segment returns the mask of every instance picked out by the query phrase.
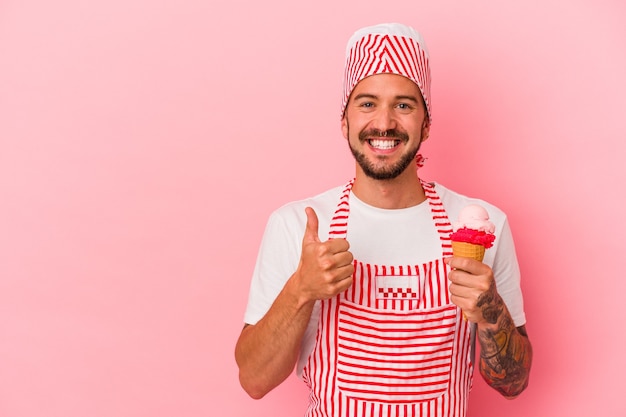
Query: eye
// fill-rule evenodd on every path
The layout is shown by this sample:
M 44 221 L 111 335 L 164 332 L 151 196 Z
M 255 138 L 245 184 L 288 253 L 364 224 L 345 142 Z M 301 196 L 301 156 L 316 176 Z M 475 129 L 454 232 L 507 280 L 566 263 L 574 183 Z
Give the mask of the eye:
M 374 102 L 370 101 L 362 101 L 357 103 L 357 108 L 362 112 L 368 112 L 374 111 L 376 107 Z
M 400 109 L 403 110 L 409 110 L 413 107 L 406 103 L 400 103 L 396 106 Z

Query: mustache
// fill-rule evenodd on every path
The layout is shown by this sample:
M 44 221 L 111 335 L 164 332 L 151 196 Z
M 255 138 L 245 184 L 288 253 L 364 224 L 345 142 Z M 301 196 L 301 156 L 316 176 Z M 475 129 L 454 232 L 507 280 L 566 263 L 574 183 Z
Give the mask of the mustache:
M 389 139 L 399 140 L 404 142 L 408 141 L 409 137 L 407 133 L 399 131 L 395 129 L 382 130 L 374 129 L 370 129 L 359 132 L 359 141 L 365 141 L 372 137 L 383 137 Z

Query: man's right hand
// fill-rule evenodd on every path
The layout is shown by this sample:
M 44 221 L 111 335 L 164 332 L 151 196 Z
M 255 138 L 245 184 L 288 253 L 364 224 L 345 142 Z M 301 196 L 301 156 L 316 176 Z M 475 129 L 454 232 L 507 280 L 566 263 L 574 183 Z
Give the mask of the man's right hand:
M 307 221 L 302 244 L 302 252 L 299 265 L 294 275 L 300 293 L 304 301 L 311 301 L 331 298 L 350 287 L 353 281 L 352 276 L 354 272 L 353 256 L 349 250 L 349 244 L 346 239 L 332 239 L 322 242 L 319 237 L 318 230 L 318 218 L 315 212 L 310 206 L 305 209 Z

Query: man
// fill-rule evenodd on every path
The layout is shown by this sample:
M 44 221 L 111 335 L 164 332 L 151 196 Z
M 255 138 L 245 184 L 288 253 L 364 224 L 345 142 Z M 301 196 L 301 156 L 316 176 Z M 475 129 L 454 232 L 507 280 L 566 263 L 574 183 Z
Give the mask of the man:
M 346 184 L 309 199 L 291 203 L 275 211 L 269 219 L 253 276 L 244 327 L 235 350 L 242 386 L 251 397 L 259 399 L 286 379 L 295 368 L 312 392 L 306 416 L 465 416 L 473 371 L 473 338 L 476 333 L 481 349 L 479 368 L 487 383 L 510 399 L 520 394 L 528 382 L 532 351 L 526 332 L 518 264 L 506 215 L 490 204 L 455 193 L 440 185 L 421 181 L 416 168 L 423 160 L 418 153 L 421 143 L 428 138 L 432 118 L 430 91 L 429 57 L 422 37 L 412 28 L 398 24 L 385 24 L 361 29 L 354 34 L 347 46 L 341 128 L 356 161 L 356 177 Z M 451 222 L 463 207 L 474 202 L 486 207 L 496 228 L 496 245 L 487 251 L 484 262 L 452 256 L 450 238 Z

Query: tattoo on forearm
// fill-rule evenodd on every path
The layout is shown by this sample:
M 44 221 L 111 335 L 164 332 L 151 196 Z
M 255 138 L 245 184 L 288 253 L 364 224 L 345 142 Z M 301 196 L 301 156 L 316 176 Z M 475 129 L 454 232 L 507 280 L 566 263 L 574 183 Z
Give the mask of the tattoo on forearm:
M 496 324 L 498 318 L 502 313 L 504 306 L 503 302 L 496 302 L 494 299 L 495 288 L 493 283 L 491 290 L 484 293 L 478 298 L 477 303 L 477 307 L 481 308 L 483 316 L 488 323 L 492 324 Z
M 516 328 L 509 314 L 505 314 L 505 307 L 501 298 L 489 291 L 490 295 L 479 298 L 478 306 L 482 308 L 483 316 L 487 322 L 496 326 L 480 330 L 481 355 L 480 366 L 481 374 L 491 386 L 506 396 L 515 396 L 522 392 L 528 383 L 528 378 L 532 357 L 532 350 L 524 326 Z

